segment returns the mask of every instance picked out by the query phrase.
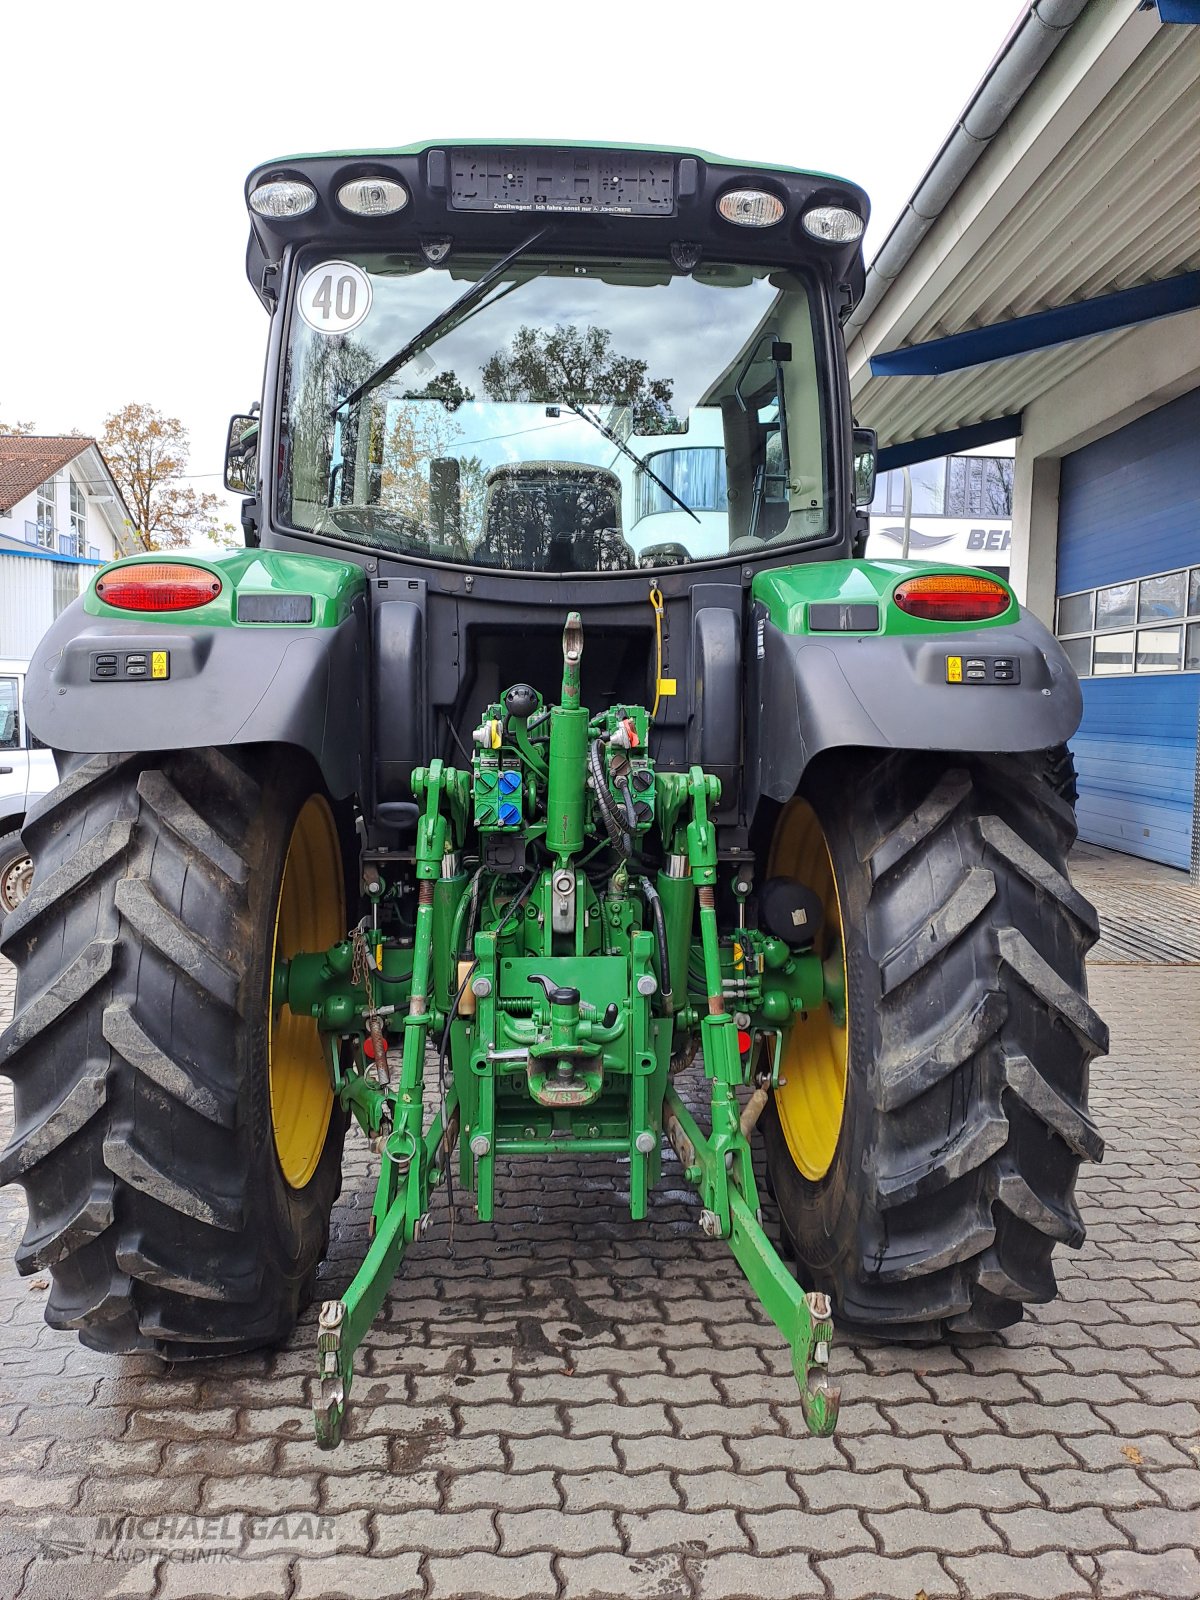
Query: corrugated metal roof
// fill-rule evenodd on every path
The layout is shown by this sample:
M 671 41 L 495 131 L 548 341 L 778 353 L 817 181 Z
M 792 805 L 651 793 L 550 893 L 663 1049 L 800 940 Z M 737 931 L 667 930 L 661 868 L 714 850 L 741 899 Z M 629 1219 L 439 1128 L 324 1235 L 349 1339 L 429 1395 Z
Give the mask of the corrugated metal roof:
M 971 254 L 935 295 L 921 295 L 914 285 L 937 271 L 943 257 L 930 248 L 944 223 L 950 250 L 959 242 L 952 214 L 941 219 L 885 294 L 854 349 L 853 390 L 859 423 L 878 428 L 882 444 L 898 443 L 1016 412 L 1128 333 L 1127 329 L 938 377 L 870 377 L 867 358 L 880 349 L 903 347 L 1172 276 L 1200 266 L 1200 28 L 1158 25 L 1145 13 L 1129 16 L 1123 49 L 1128 56 L 1131 38 L 1145 41 L 1093 108 L 983 234 L 975 226 Z M 1072 50 L 1084 54 L 1096 37 L 1072 31 L 1027 94 L 1046 99 L 1044 108 L 1019 107 L 1027 120 L 1040 111 L 1049 127 L 1059 99 L 1078 86 L 1070 71 Z M 888 298 L 914 306 L 911 316 L 888 316 Z M 1118 36 L 1101 47 L 1112 52 L 1122 44 Z M 978 180 L 974 172 L 964 180 L 963 192 Z M 1100 70 L 1100 55 L 1086 70 Z M 961 214 L 971 210 L 964 194 Z

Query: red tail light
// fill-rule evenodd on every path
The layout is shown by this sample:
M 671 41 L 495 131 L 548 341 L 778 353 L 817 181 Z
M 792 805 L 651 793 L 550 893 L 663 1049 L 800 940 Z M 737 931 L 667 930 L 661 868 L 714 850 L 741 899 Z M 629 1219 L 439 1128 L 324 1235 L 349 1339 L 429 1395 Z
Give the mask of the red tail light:
M 175 611 L 197 607 L 212 602 L 221 592 L 222 586 L 220 578 L 207 570 L 185 564 L 147 563 L 114 570 L 97 578 L 95 589 L 97 598 L 116 608 L 147 612 Z
M 894 590 L 894 601 L 907 614 L 920 618 L 947 622 L 970 622 L 994 618 L 1007 610 L 1012 603 L 1009 591 L 996 580 L 980 576 L 944 573 L 919 576 L 905 580 Z

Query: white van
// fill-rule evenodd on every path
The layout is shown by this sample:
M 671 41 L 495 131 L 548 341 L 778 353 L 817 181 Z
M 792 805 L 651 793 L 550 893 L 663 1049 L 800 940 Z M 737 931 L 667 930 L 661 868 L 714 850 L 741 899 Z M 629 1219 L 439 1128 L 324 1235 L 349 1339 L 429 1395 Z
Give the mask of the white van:
M 28 894 L 32 877 L 32 862 L 19 834 L 30 807 L 57 785 L 57 772 L 51 752 L 30 738 L 24 720 L 24 687 L 27 662 L 0 658 L 0 923 Z

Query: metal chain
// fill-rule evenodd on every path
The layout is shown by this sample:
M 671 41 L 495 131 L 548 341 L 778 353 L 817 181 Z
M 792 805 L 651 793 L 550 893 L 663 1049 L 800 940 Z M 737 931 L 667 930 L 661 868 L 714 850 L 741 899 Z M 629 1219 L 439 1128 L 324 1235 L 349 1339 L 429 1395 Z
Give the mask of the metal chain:
M 361 923 L 354 928 L 352 936 L 352 959 L 351 982 L 353 987 L 363 989 L 370 1000 L 369 978 L 370 962 L 364 931 Z

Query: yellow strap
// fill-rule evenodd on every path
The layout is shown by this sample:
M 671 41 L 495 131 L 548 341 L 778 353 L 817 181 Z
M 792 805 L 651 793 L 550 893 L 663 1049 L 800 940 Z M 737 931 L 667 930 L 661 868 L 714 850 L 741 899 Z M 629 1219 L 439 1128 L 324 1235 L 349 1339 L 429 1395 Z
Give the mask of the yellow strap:
M 657 585 L 652 585 L 649 597 L 655 618 L 656 666 L 655 675 L 655 699 L 650 715 L 651 723 L 656 719 L 661 699 L 676 694 L 676 684 L 674 679 L 663 678 L 663 648 L 662 627 L 664 603 L 663 596 Z

